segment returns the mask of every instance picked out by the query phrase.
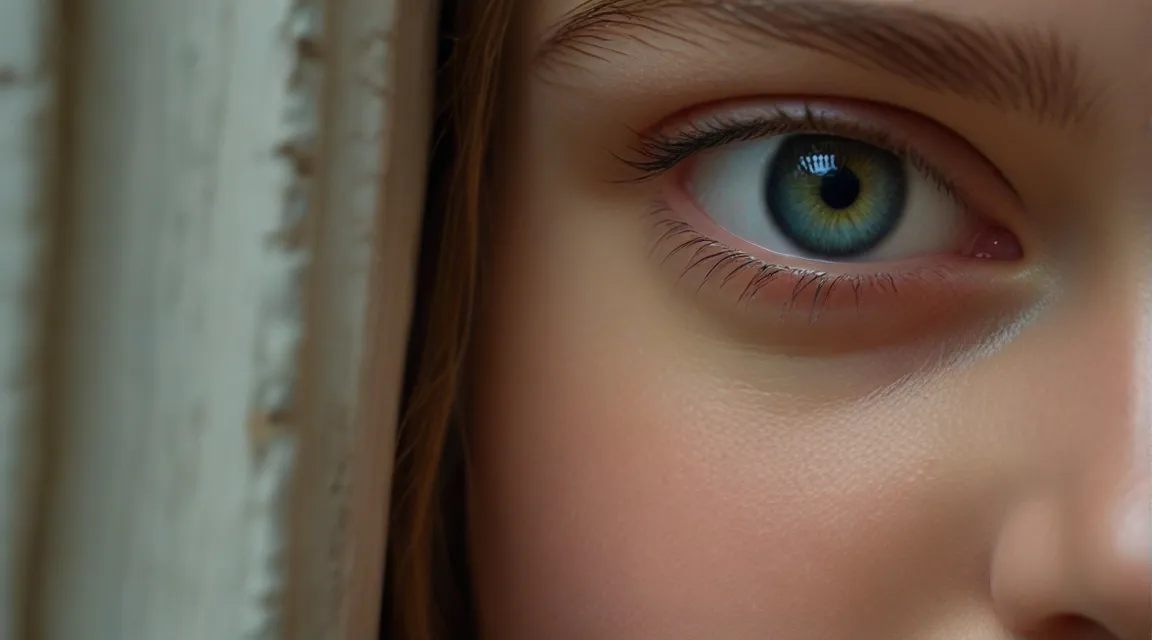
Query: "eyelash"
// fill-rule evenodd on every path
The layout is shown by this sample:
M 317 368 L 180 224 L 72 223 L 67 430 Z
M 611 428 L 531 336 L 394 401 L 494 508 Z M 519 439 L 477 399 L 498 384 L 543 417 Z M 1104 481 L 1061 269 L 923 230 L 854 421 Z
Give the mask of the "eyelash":
M 897 272 L 838 273 L 768 262 L 701 233 L 689 223 L 676 219 L 667 203 L 659 202 L 648 212 L 660 234 L 651 251 L 667 250 L 663 263 L 686 251 L 692 251 L 679 281 L 697 269 L 707 269 L 696 291 L 718 279 L 721 289 L 743 273 L 751 277 L 738 297 L 738 302 L 748 306 L 763 288 L 782 279 L 793 282 L 792 291 L 782 309 L 782 318 L 792 313 L 806 290 L 813 293 L 807 321 L 812 324 L 819 320 L 823 308 L 837 288 L 850 287 L 854 297 L 856 311 L 860 310 L 861 296 L 869 291 L 899 295 L 901 282 L 949 282 L 950 269 L 922 266 L 916 269 Z M 740 119 L 712 116 L 694 121 L 674 133 L 638 134 L 639 142 L 632 148 L 633 158 L 615 157 L 638 174 L 624 182 L 641 183 L 651 181 L 671 171 L 700 153 L 732 144 L 792 133 L 818 133 L 851 138 L 889 150 L 907 162 L 964 210 L 971 210 L 951 179 L 930 163 L 908 142 L 884 130 L 856 122 L 844 122 L 827 118 L 806 107 L 800 113 L 790 113 L 778 108 L 771 115 Z

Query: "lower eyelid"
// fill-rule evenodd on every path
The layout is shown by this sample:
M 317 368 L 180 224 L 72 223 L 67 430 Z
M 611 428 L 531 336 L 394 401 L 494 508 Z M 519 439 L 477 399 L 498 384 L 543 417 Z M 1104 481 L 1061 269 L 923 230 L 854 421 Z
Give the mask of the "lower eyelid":
M 708 266 L 694 264 L 706 255 L 701 247 L 705 246 L 714 252 L 722 251 L 740 254 L 760 264 L 787 269 L 801 273 L 823 273 L 835 277 L 865 278 L 882 274 L 918 277 L 915 274 L 934 271 L 966 272 L 965 281 L 985 283 L 1022 272 L 1020 264 L 1015 262 L 976 259 L 956 254 L 932 254 L 896 261 L 850 262 L 827 262 L 774 254 L 733 235 L 709 220 L 702 214 L 686 216 L 662 204 L 654 208 L 650 214 L 660 235 L 657 241 L 657 255 L 663 262 L 668 262 L 679 254 L 690 254 L 691 258 L 685 261 L 683 266 L 695 269 Z
M 1029 304 L 1030 281 L 1021 271 L 1014 271 L 994 261 L 975 261 L 953 256 L 936 256 L 895 265 L 872 266 L 871 271 L 853 272 L 824 271 L 791 264 L 774 264 L 733 249 L 679 220 L 659 218 L 657 228 L 662 229 L 659 258 L 676 279 L 676 287 L 712 309 L 732 311 L 732 326 L 744 326 L 761 341 L 784 338 L 788 347 L 807 353 L 844 350 L 848 342 L 852 351 L 907 342 L 934 331 L 950 331 L 960 325 L 973 325 L 989 321 L 982 312 L 990 308 Z M 789 327 L 803 331 L 774 332 Z

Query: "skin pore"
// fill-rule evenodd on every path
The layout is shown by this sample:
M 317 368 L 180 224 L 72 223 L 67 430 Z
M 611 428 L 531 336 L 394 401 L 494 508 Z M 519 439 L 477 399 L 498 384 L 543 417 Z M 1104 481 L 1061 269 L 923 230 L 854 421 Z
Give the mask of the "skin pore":
M 482 636 L 495 639 L 824 640 L 1147 640 L 1152 634 L 1152 60 L 1152 2 L 1145 0 L 674 0 L 533 0 L 519 3 L 509 39 L 508 100 L 498 141 L 500 201 L 485 222 L 485 269 L 470 366 L 469 531 L 474 587 Z M 787 136 L 808 133 L 859 140 L 868 148 L 825 140 L 804 158 L 837 157 L 857 170 L 846 199 L 901 182 L 885 150 L 906 167 L 902 225 L 875 253 L 826 258 L 795 248 L 766 215 L 764 175 Z M 832 191 L 804 191 L 807 177 L 783 173 L 773 214 L 811 205 Z

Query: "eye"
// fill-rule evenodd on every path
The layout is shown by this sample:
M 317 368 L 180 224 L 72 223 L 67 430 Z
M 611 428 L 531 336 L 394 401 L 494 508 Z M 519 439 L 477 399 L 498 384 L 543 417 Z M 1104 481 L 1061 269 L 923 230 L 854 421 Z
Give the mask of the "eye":
M 1025 207 L 1010 183 L 984 155 L 942 124 L 898 108 L 841 100 L 781 100 L 769 102 L 750 100 L 707 106 L 676 116 L 640 137 L 632 158 L 620 158 L 634 173 L 626 182 L 654 182 L 651 209 L 661 267 L 679 272 L 674 284 L 728 314 L 732 300 L 742 309 L 755 309 L 752 323 L 740 326 L 782 348 L 824 353 L 914 342 L 934 331 L 951 331 L 985 321 L 978 310 L 1016 296 L 1027 299 L 1027 280 L 1012 277 L 1032 263 L 1013 229 L 1026 224 Z M 765 334 L 762 311 L 777 312 L 780 323 Z
M 891 151 L 853 138 L 821 133 L 795 133 L 733 144 L 701 153 L 691 170 L 688 187 L 697 205 L 717 225 L 741 239 L 776 254 L 820 261 L 854 262 L 899 260 L 924 255 L 960 251 L 973 232 L 974 223 L 962 204 L 937 179 Z

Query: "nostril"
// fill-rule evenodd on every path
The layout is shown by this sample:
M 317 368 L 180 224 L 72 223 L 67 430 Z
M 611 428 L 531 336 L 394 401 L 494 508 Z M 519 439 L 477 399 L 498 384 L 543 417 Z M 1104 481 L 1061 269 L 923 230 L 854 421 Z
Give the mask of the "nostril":
M 1062 615 L 1049 619 L 1037 632 L 1024 635 L 1027 640 L 1121 640 L 1105 628 L 1089 618 L 1077 615 Z

